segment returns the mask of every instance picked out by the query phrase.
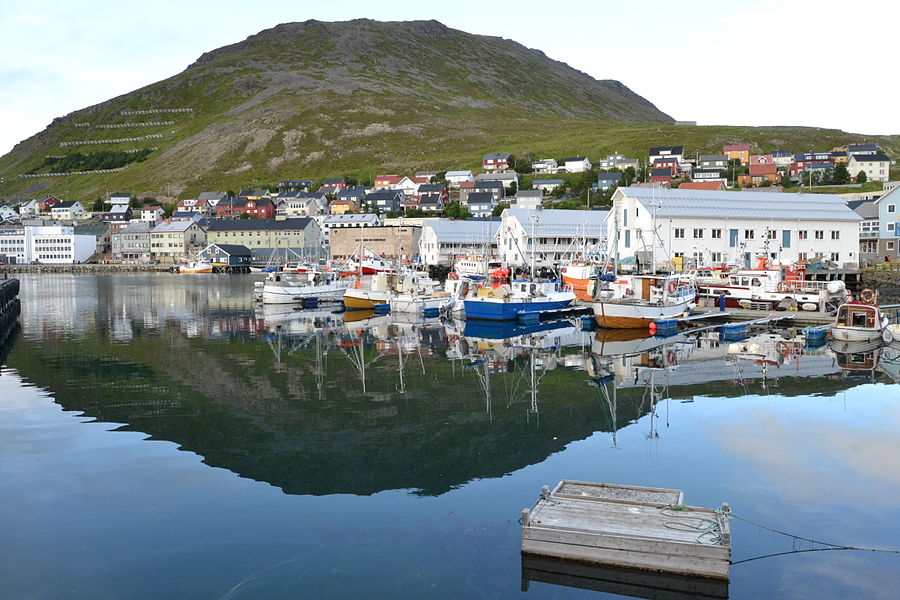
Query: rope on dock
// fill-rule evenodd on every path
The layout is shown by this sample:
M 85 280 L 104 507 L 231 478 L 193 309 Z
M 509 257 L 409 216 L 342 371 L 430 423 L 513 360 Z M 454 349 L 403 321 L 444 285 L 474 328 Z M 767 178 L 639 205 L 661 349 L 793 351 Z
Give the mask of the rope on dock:
M 715 509 L 716 519 L 705 517 L 685 514 L 693 512 L 693 508 L 683 504 L 666 506 L 660 509 L 660 514 L 674 519 L 663 523 L 665 527 L 673 530 L 691 532 L 698 532 L 696 542 L 705 544 L 720 545 L 727 541 L 722 531 L 722 523 L 730 517 L 731 512 L 720 508 Z

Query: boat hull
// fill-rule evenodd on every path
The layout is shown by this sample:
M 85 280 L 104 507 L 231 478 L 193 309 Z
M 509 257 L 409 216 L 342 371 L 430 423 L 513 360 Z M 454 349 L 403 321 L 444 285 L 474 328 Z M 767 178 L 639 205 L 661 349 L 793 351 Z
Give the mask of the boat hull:
M 450 299 L 446 297 L 442 298 L 405 298 L 401 296 L 390 300 L 391 312 L 404 313 L 420 313 L 426 310 L 440 309 Z
M 543 312 L 563 309 L 569 306 L 574 298 L 544 301 L 540 300 L 530 301 L 513 300 L 479 299 L 464 300 L 466 319 L 501 321 L 516 320 L 520 312 Z
M 263 287 L 262 300 L 263 304 L 288 304 L 299 303 L 308 298 L 316 298 L 320 300 L 325 300 L 336 301 L 341 299 L 347 289 L 346 287 L 330 285 L 326 286 L 277 286 L 267 285 Z
M 646 328 L 654 321 L 661 319 L 671 319 L 680 317 L 691 311 L 693 303 L 688 301 L 682 303 L 666 305 L 654 305 L 634 303 L 623 303 L 612 301 L 600 301 L 592 303 L 596 322 L 600 327 L 615 329 L 627 329 Z
M 577 299 L 588 301 L 593 300 L 590 287 L 593 281 L 592 279 L 583 279 L 567 276 L 564 274 L 562 279 L 565 287 L 573 292 Z
M 883 335 L 883 329 L 878 329 L 857 327 L 835 326 L 832 329 L 832 338 L 839 341 L 850 342 L 864 342 L 877 340 L 881 340 Z
M 390 298 L 389 293 L 369 290 L 351 289 L 347 289 L 343 296 L 343 303 L 346 308 L 354 310 L 373 310 L 377 304 L 387 304 Z

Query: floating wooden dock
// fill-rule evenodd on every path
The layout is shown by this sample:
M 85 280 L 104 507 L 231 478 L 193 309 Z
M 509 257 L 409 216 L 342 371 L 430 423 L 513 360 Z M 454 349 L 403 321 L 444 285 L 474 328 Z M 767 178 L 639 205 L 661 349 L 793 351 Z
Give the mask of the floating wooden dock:
M 800 325 L 821 325 L 833 322 L 834 315 L 826 312 L 816 311 L 788 311 L 754 310 L 739 308 L 730 308 L 728 311 L 730 321 L 748 321 L 775 316 L 784 315 L 789 315 L 793 317 L 793 323 Z M 693 310 L 693 314 L 722 314 L 718 308 L 712 309 L 704 307 L 698 307 Z
M 682 492 L 678 490 L 594 483 L 565 480 L 560 482 L 552 492 L 545 486 L 540 499 L 532 510 L 524 509 L 521 518 L 523 555 L 533 555 L 672 574 L 728 580 L 731 548 L 730 528 L 724 505 L 724 511 L 684 506 Z

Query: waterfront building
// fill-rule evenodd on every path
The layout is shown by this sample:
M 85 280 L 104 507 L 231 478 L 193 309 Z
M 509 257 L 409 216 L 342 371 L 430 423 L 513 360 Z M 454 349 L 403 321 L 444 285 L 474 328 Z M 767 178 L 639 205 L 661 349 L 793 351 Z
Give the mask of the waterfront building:
M 529 263 L 534 252 L 537 264 L 553 264 L 567 261 L 585 248 L 596 248 L 606 236 L 606 210 L 551 210 L 510 208 L 503 211 L 498 232 L 498 251 L 504 261 L 513 265 L 524 265 Z
M 628 187 L 617 189 L 613 196 L 613 207 L 607 218 L 610 231 L 617 230 L 615 250 L 620 259 L 647 262 L 653 257 L 659 263 L 680 258 L 685 266 L 707 266 L 724 263 L 751 266 L 761 254 L 784 264 L 816 259 L 831 261 L 844 269 L 857 268 L 859 259 L 859 216 L 848 207 L 839 196 L 823 194 L 754 193 Z
M 427 265 L 439 265 L 452 266 L 457 256 L 473 254 L 481 255 L 485 253 L 495 256 L 497 251 L 497 232 L 501 224 L 500 219 L 490 220 L 485 219 L 459 220 L 429 220 L 422 225 L 421 236 L 419 240 L 419 255 L 422 262 Z
M 80 263 L 89 259 L 97 249 L 96 237 L 92 235 L 80 235 L 75 233 L 75 228 L 70 226 L 26 226 L 0 230 L 0 254 L 15 258 L 17 263 L 66 264 Z
M 92 222 L 88 221 L 86 224 L 74 225 L 74 231 L 75 235 L 80 235 L 91 236 L 95 241 L 95 252 L 101 254 L 109 254 L 111 251 L 111 237 L 114 232 L 113 228 L 109 224 Z
M 422 226 L 403 225 L 396 226 L 354 227 L 332 229 L 329 235 L 330 258 L 338 260 L 345 260 L 351 257 L 359 255 L 361 248 L 364 253 L 369 253 L 386 258 L 412 262 L 418 255 Z
M 164 259 L 171 259 L 190 256 L 206 245 L 206 234 L 195 220 L 173 220 L 169 219 L 158 224 L 150 232 L 151 253 L 153 257 Z
M 111 248 L 112 258 L 118 260 L 147 260 L 151 259 L 150 233 L 154 226 L 153 222 L 141 221 L 132 221 L 125 228 L 111 235 Z
M 206 242 L 210 244 L 234 244 L 247 246 L 252 253 L 254 262 L 264 262 L 275 249 L 289 248 L 296 253 L 314 257 L 321 253 L 324 242 L 322 230 L 315 219 L 308 217 L 298 217 L 283 219 L 259 219 L 213 220 L 208 224 L 206 232 Z

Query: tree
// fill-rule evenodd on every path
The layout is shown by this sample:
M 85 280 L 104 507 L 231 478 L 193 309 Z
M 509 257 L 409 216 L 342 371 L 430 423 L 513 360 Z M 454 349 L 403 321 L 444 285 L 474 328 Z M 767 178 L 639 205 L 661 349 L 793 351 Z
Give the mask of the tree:
M 528 174 L 532 172 L 532 168 L 533 156 L 531 153 L 527 153 L 524 155 L 516 158 L 515 162 L 513 163 L 514 169 L 517 173 L 524 174 Z
M 91 204 L 91 210 L 94 212 L 104 212 L 104 201 L 103 197 L 99 197 Z
M 239 219 L 244 220 L 246 220 L 252 218 L 250 213 L 246 212 L 243 212 L 239 217 Z
M 635 182 L 637 178 L 637 174 L 634 167 L 629 166 L 624 170 L 623 175 L 623 186 L 627 187 L 631 185 Z
M 867 181 L 867 176 L 865 172 L 861 170 L 862 171 L 859 171 L 856 177 L 856 182 L 859 183 L 866 183 Z
M 492 217 L 499 217 L 506 208 L 509 208 L 509 203 L 501 202 L 496 205 L 492 210 Z
M 849 172 L 845 163 L 837 163 L 834 168 L 832 176 L 832 180 L 834 184 L 839 185 L 846 184 L 850 182 L 850 176 Z
M 517 185 L 515 181 L 512 181 L 509 186 L 505 188 L 505 192 L 506 196 L 513 196 L 516 194 L 517 190 Z

